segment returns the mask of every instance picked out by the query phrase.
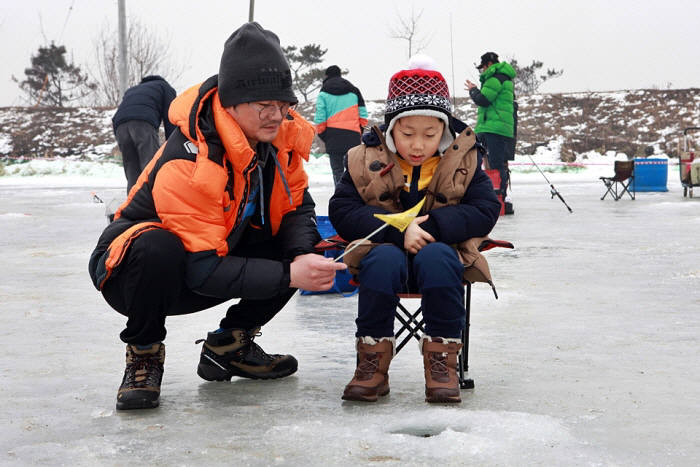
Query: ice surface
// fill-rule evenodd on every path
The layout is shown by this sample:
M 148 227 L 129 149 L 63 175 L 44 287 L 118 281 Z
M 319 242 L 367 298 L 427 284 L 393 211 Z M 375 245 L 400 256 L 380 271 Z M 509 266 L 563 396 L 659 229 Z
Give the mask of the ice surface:
M 122 177 L 89 178 L 76 173 L 54 177 L 0 177 L 0 376 L 4 384 L 0 406 L 0 464 L 7 465 L 519 465 L 700 465 L 700 246 L 700 199 L 683 199 L 676 170 L 669 168 L 669 192 L 637 194 L 637 200 L 599 201 L 605 189 L 597 176 L 613 172 L 609 164 L 566 173 L 546 173 L 575 212 L 569 214 L 538 173 L 514 173 L 512 194 L 516 215 L 501 218 L 492 236 L 515 242 L 515 251 L 487 251 L 500 299 L 496 301 L 487 286 L 473 286 L 470 367 L 477 388 L 463 391 L 461 406 L 428 406 L 423 400 L 422 364 L 416 345 L 408 345 L 391 364 L 391 394 L 376 404 L 347 403 L 339 398 L 354 369 L 353 337 L 357 297 L 297 296 L 264 330 L 258 341 L 268 352 L 292 352 L 301 362 L 297 374 L 275 382 L 235 379 L 229 383 L 206 383 L 195 374 L 200 348 L 193 342 L 215 328 L 226 306 L 168 320 L 167 356 L 160 409 L 122 413 L 113 410 L 124 365 L 124 345 L 117 339 L 125 319 L 109 308 L 92 286 L 87 273 L 87 258 L 105 224 L 104 205 L 92 202 L 93 190 L 105 201 L 124 196 Z M 311 160 L 312 192 L 323 215 L 332 184 L 326 159 Z

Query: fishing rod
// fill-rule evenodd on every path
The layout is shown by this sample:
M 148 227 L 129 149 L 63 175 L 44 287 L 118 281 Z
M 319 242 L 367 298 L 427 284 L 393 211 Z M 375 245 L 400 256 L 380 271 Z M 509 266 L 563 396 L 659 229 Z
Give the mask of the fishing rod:
M 535 162 L 533 158 L 528 154 L 528 158 L 529 157 L 533 164 L 544 178 L 549 185 L 551 190 L 551 200 L 556 195 L 566 207 L 571 214 L 573 212 L 560 193 L 556 189 L 552 183 L 549 180 L 544 173 Z

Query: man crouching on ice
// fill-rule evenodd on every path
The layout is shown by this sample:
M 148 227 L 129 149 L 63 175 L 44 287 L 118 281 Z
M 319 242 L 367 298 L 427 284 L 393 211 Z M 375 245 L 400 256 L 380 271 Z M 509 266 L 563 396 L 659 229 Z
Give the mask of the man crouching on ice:
M 292 89 L 291 73 L 277 36 L 256 23 L 247 23 L 234 32 L 225 43 L 218 74 L 184 92 L 170 105 L 169 118 L 178 128 L 145 168 L 112 222 L 103 232 L 90 259 L 89 270 L 94 283 L 110 306 L 129 319 L 119 337 L 126 343 L 126 370 L 117 398 L 117 410 L 158 407 L 164 359 L 165 317 L 200 311 L 234 298 L 242 299 L 228 309 L 217 330 L 209 332 L 202 348 L 197 373 L 206 380 L 230 380 L 232 376 L 260 379 L 281 378 L 297 371 L 297 360 L 291 355 L 268 354 L 253 341 L 263 326 L 282 309 L 298 288 L 317 291 L 331 288 L 336 271 L 347 267 L 311 252 L 320 238 L 316 228 L 314 203 L 308 191 L 308 179 L 301 162 L 308 157 L 314 133 L 313 127 L 291 108 L 298 102 Z

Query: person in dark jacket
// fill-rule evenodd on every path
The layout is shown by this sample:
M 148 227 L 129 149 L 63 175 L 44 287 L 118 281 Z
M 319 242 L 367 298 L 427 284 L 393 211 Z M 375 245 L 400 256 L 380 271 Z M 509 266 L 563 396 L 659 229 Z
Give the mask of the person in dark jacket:
M 127 193 L 131 189 L 139 175 L 161 145 L 158 133 L 162 120 L 164 127 L 166 140 L 176 127 L 168 119 L 168 110 L 171 102 L 176 96 L 176 91 L 163 77 L 156 75 L 151 75 L 143 78 L 140 83 L 126 90 L 121 103 L 112 119 L 114 133 L 122 156 L 124 169 L 127 180 Z
M 308 159 L 314 135 L 313 126 L 292 109 L 297 100 L 293 91 L 291 73 L 276 35 L 253 22 L 241 26 L 226 41 L 220 63 L 219 73 L 185 91 L 171 103 L 170 118 L 177 128 L 140 175 L 128 198 L 115 213 L 114 221 L 104 230 L 90 259 L 89 270 L 93 283 L 111 307 L 129 319 L 119 338 L 127 344 L 126 370 L 117 397 L 117 410 L 157 407 L 163 370 L 167 316 L 197 312 L 237 298 L 241 300 L 229 307 L 217 330 L 209 333 L 203 343 L 197 374 L 207 381 L 229 380 L 234 376 L 258 379 L 282 378 L 297 371 L 297 360 L 291 355 L 267 354 L 254 340 L 261 328 L 283 308 L 298 288 L 314 291 L 329 290 L 336 272 L 347 266 L 312 252 L 320 237 L 302 159 Z
M 358 88 L 346 79 L 341 77 L 341 70 L 336 64 L 327 68 L 322 87 L 316 102 L 316 108 L 314 121 L 319 136 L 326 146 L 326 151 L 329 155 L 333 178 L 336 186 L 345 169 L 345 158 L 349 149 L 360 144 L 360 136 L 367 123 L 367 112 L 364 100 Z
M 371 238 L 372 244 L 351 250 L 352 245 L 346 249 L 345 261 L 359 280 L 358 316 L 356 322 L 357 369 L 353 378 L 345 388 L 342 399 L 373 402 L 389 392 L 388 370 L 395 346 L 393 323 L 399 292 L 419 291 L 422 295 L 422 307 L 426 333 L 420 344 L 424 359 L 426 402 L 460 402 L 456 366 L 465 320 L 463 296 L 464 265 L 472 266 L 476 261 L 465 261 L 470 239 L 487 235 L 497 222 L 500 206 L 489 179 L 482 169 L 474 132 L 452 116 L 448 86 L 443 76 L 431 68 L 433 62 L 421 60 L 411 68 L 394 74 L 390 81 L 385 114 L 386 129 L 375 128 L 363 138 L 364 144 L 348 152 L 348 167 L 329 202 L 329 217 L 338 234 L 348 241 L 363 239 L 384 223 L 373 215 L 406 211 L 424 200 L 419 213 L 403 232 L 393 227 L 383 228 Z
M 515 116 L 514 103 L 514 87 L 513 80 L 517 74 L 514 69 L 508 62 L 500 62 L 497 54 L 493 52 L 487 52 L 481 56 L 481 60 L 477 68 L 480 73 L 481 90 L 472 82 L 466 79 L 465 86 L 473 101 L 478 107 L 477 123 L 475 128 L 476 132 L 487 147 L 489 164 L 491 168 L 499 171 L 500 177 L 499 191 L 505 202 L 509 178 L 507 162 L 514 157 Z M 511 203 L 506 204 L 506 213 L 513 214 Z

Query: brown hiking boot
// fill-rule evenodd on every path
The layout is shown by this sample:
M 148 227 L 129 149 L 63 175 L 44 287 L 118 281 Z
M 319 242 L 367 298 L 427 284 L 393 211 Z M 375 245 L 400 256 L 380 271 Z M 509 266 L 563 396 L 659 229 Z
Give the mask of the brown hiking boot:
M 343 400 L 373 402 L 377 401 L 378 397 L 388 394 L 390 390 L 388 372 L 389 366 L 394 354 L 395 342 L 394 337 L 381 338 L 377 340 L 371 337 L 359 337 L 357 341 L 357 366 L 353 378 L 345 388 L 342 398 Z
M 121 385 L 118 391 L 116 410 L 123 410 L 153 408 L 158 407 L 161 381 L 164 369 L 165 347 L 163 343 L 157 343 L 145 349 L 140 349 L 134 345 L 126 344 L 126 367 Z
M 204 342 L 201 352 L 200 361 L 197 370 L 197 374 L 204 379 L 210 381 L 219 381 L 230 380 L 233 376 L 237 376 L 255 379 L 271 379 L 285 377 L 297 371 L 298 361 L 292 355 L 267 354 L 259 345 L 254 342 L 254 338 L 259 335 L 260 328 L 251 330 L 239 329 L 230 329 L 208 333 L 206 340 L 202 339 L 196 341 L 196 343 Z
M 424 336 L 421 342 L 421 347 L 423 356 L 426 387 L 425 386 L 426 402 L 457 403 L 461 402 L 460 389 L 457 374 L 458 355 L 462 347 L 461 341 L 457 339 L 447 339 L 436 337 Z

